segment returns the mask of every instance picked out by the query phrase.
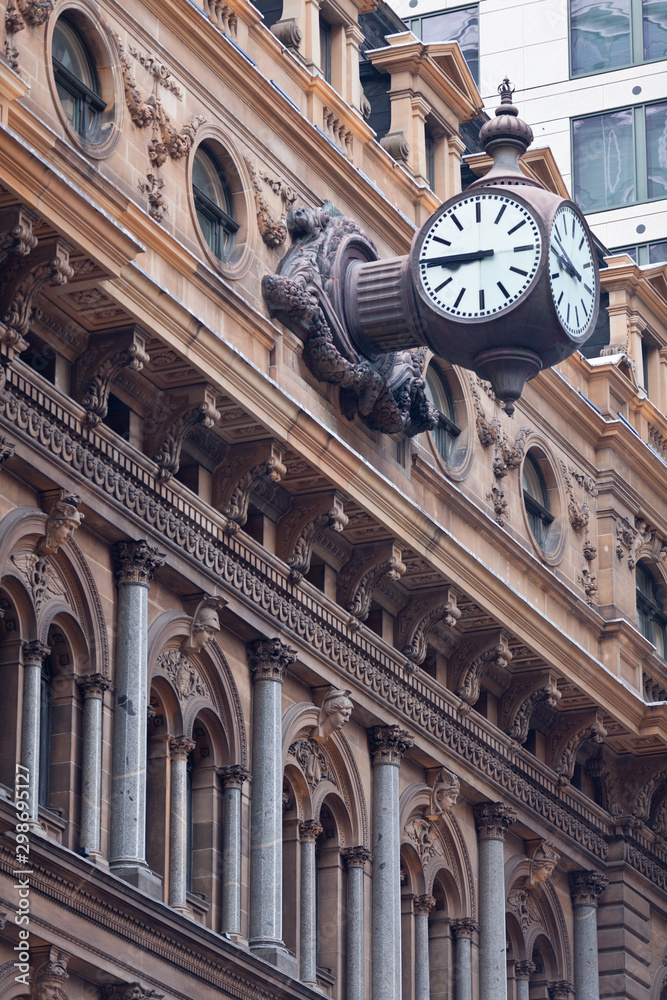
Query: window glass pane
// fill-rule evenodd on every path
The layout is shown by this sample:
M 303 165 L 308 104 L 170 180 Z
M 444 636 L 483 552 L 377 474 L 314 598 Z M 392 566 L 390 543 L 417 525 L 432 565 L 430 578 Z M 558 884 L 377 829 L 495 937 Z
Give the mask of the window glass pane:
M 60 18 L 54 29 L 52 49 L 52 56 L 78 80 L 85 84 L 90 89 L 97 92 L 98 88 L 82 41 L 75 29 Z
M 579 75 L 631 64 L 630 27 L 630 0 L 606 0 L 600 3 L 595 0 L 570 0 L 570 15 L 572 58 L 572 75 Z
M 193 185 L 212 202 L 216 205 L 226 210 L 227 206 L 225 193 L 222 181 L 215 165 L 207 153 L 200 149 L 195 155 L 193 166 Z
M 524 463 L 523 474 L 523 490 L 543 507 L 548 510 L 549 508 L 548 499 L 542 475 L 537 465 L 529 456 Z
M 446 383 L 430 366 L 426 374 L 425 392 L 428 400 L 455 425 L 455 412 L 450 390 Z M 441 457 L 447 461 L 451 459 L 454 442 L 454 438 L 446 426 L 442 423 L 431 430 L 435 446 Z
M 651 264 L 667 263 L 667 240 L 666 242 L 656 243 L 651 245 L 649 251 L 649 260 Z
M 585 212 L 600 211 L 633 203 L 636 199 L 634 168 L 634 145 L 632 108 L 573 121 L 574 199 Z
M 655 59 L 667 57 L 667 3 L 663 0 L 643 0 L 644 59 Z
M 646 123 L 647 158 L 648 176 L 648 198 L 661 197 L 667 197 L 667 102 L 645 107 Z
M 432 16 L 422 18 L 422 42 L 427 43 L 442 41 L 458 41 L 475 82 L 479 81 L 479 35 L 477 6 L 449 10 Z
M 324 77 L 327 82 L 331 83 L 331 55 L 332 33 L 331 25 L 320 16 L 319 26 L 320 38 L 320 56 L 321 70 Z

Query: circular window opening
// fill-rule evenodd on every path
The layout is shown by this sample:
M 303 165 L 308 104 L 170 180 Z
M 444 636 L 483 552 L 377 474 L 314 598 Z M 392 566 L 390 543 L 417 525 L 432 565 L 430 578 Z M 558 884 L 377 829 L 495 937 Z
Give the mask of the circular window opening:
M 550 507 L 549 494 L 544 476 L 535 457 L 529 453 L 526 457 L 523 468 L 523 492 L 524 504 L 530 529 L 537 544 L 542 550 L 546 550 L 550 526 L 554 520 Z
M 53 70 L 59 99 L 66 117 L 74 130 L 84 139 L 90 142 L 100 141 L 104 136 L 100 129 L 103 113 L 106 107 L 96 66 L 81 33 L 70 17 L 62 15 L 54 27 L 52 43 Z
M 452 465 L 457 448 L 457 440 L 462 432 L 457 423 L 453 395 L 447 382 L 431 364 L 427 370 L 425 380 L 425 390 L 427 398 L 438 411 L 439 415 L 438 425 L 430 432 L 436 449 L 447 465 Z
M 239 223 L 235 221 L 234 216 L 232 193 L 227 177 L 213 151 L 205 145 L 200 145 L 195 153 L 193 161 L 192 176 L 193 193 L 197 218 L 203 237 L 210 250 L 219 261 L 226 262 L 231 259 L 235 235 L 239 228 Z

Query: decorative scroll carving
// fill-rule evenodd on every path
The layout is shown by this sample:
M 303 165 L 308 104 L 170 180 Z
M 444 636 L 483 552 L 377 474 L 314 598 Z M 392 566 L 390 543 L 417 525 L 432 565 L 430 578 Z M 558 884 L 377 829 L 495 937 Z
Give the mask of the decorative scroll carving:
M 257 170 L 248 157 L 244 157 L 247 166 L 250 173 L 253 186 L 259 232 L 265 244 L 272 249 L 276 249 L 285 243 L 287 236 L 287 227 L 283 218 L 277 223 L 271 215 L 269 206 L 264 196 Z
M 89 348 L 77 363 L 75 374 L 75 392 L 86 412 L 85 419 L 89 426 L 96 426 L 107 416 L 109 395 L 111 384 L 119 372 L 126 367 L 133 371 L 141 371 L 150 358 L 145 349 L 150 335 L 135 325 L 98 334 L 90 338 Z
M 221 415 L 217 407 L 218 395 L 212 387 L 206 384 L 189 386 L 185 391 L 181 389 L 170 391 L 166 409 L 168 416 L 154 428 L 147 446 L 148 453 L 158 448 L 153 458 L 158 466 L 157 478 L 161 481 L 168 481 L 179 470 L 182 445 L 190 430 L 198 425 L 204 429 L 210 429 L 220 422 Z
M 511 890 L 508 895 L 507 900 L 509 908 L 514 914 L 524 932 L 527 931 L 532 924 L 540 922 L 540 913 L 534 901 L 525 887 L 521 887 Z
M 507 829 L 517 819 L 517 813 L 513 808 L 501 802 L 491 803 L 477 803 L 473 808 L 476 826 L 479 838 L 488 838 L 504 840 Z
M 355 222 L 343 217 L 330 218 L 322 209 L 301 209 L 287 212 L 287 226 L 292 238 L 292 244 L 279 265 L 277 274 L 263 277 L 262 290 L 272 316 L 279 319 L 304 341 L 303 360 L 317 379 L 341 386 L 340 401 L 343 414 L 351 420 L 356 413 L 372 428 L 387 433 L 404 432 L 409 436 L 436 426 L 439 418 L 436 410 L 426 397 L 424 379 L 425 351 L 421 349 L 384 354 L 372 361 L 364 358 L 353 348 L 341 319 L 342 313 L 338 300 L 340 278 L 352 247 L 358 248 L 369 259 L 378 259 L 375 248 Z
M 396 725 L 385 727 L 373 727 L 369 733 L 369 740 L 373 764 L 384 763 L 400 764 L 403 756 L 414 744 L 414 740 L 407 731 Z
M 26 256 L 34 250 L 38 243 L 37 237 L 33 235 L 33 226 L 39 221 L 39 217 L 21 205 L 12 205 L 0 210 L 0 267 L 4 268 L 6 260 L 14 255 L 21 257 Z
M 630 524 L 626 517 L 622 517 L 616 523 L 616 536 L 617 542 L 615 551 L 618 559 L 621 560 L 624 556 L 626 550 L 631 550 L 636 538 L 636 534 L 635 530 Z
M 155 56 L 148 56 L 140 52 L 136 47 L 129 45 L 128 49 L 131 56 L 142 65 L 159 84 L 170 91 L 180 100 L 182 100 L 182 92 L 171 76 L 171 72 Z
M 370 611 L 374 591 L 380 580 L 385 577 L 393 581 L 399 581 L 407 569 L 402 561 L 402 547 L 394 538 L 368 547 L 357 547 L 352 559 L 339 576 L 339 601 L 358 621 L 365 621 Z
M 311 733 L 311 738 L 319 742 L 325 742 L 334 731 L 339 731 L 349 722 L 353 709 L 353 704 L 350 698 L 351 691 L 347 689 L 339 689 L 331 687 L 326 694 L 319 711 L 317 727 Z
M 566 713 L 559 725 L 550 736 L 550 743 L 551 751 L 550 756 L 551 764 L 557 775 L 559 784 L 567 784 L 572 779 L 576 762 L 577 753 L 584 742 L 590 739 L 595 743 L 601 743 L 608 734 L 603 724 L 601 711 L 597 710 L 589 713 Z
M 499 430 L 499 423 L 495 420 L 489 421 L 482 405 L 477 385 L 478 379 L 470 371 L 467 376 L 475 411 L 476 431 L 480 442 L 484 448 L 488 448 L 496 441 Z
M 30 327 L 34 301 L 45 284 L 63 285 L 75 274 L 69 264 L 70 246 L 60 238 L 43 241 L 30 255 L 19 254 L 14 256 L 11 265 L 6 268 L 0 290 L 0 353 L 7 356 L 10 361 L 27 348 L 26 336 Z
M 557 686 L 556 677 L 550 673 L 531 676 L 528 685 L 520 687 L 516 682 L 505 694 L 501 702 L 502 727 L 511 738 L 522 744 L 527 740 L 531 716 L 538 705 L 544 704 L 553 709 L 563 696 Z
M 581 904 L 597 905 L 599 897 L 609 884 L 607 877 L 593 870 L 573 871 L 568 874 L 571 898 L 574 905 Z
M 169 650 L 161 653 L 157 660 L 157 665 L 171 680 L 179 699 L 183 703 L 195 696 L 207 697 L 208 692 L 192 660 L 180 650 Z
M 152 580 L 154 573 L 164 564 L 165 554 L 150 546 L 144 540 L 138 541 L 120 541 L 114 544 L 112 552 L 116 579 L 119 584 L 128 583 L 138 583 L 148 586 Z
M 398 617 L 396 625 L 397 643 L 405 656 L 417 665 L 422 664 L 426 656 L 429 634 L 438 623 L 443 622 L 448 628 L 454 628 L 462 613 L 457 605 L 457 592 L 452 586 L 445 586 L 429 596 L 418 596 L 412 599 Z
M 530 433 L 530 428 L 526 426 L 520 428 L 512 445 L 503 429 L 498 424 L 495 440 L 496 451 L 493 461 L 493 468 L 494 476 L 499 479 L 507 475 L 509 471 L 519 467 L 523 459 L 526 441 Z
M 457 776 L 445 768 L 441 768 L 432 787 L 429 806 L 429 812 L 425 818 L 433 821 L 451 812 L 458 799 L 460 792 L 460 783 Z
M 57 574 L 46 558 L 33 552 L 22 552 L 12 554 L 11 560 L 22 575 L 32 596 L 36 614 L 39 614 L 44 604 L 53 599 L 64 596 L 65 589 Z
M 425 868 L 431 858 L 439 853 L 436 842 L 434 829 L 430 821 L 426 818 L 422 816 L 413 819 L 406 825 L 405 832 L 411 842 L 416 850 L 423 868 Z
M 292 743 L 289 748 L 289 753 L 299 764 L 311 789 L 316 788 L 321 781 L 325 780 L 336 784 L 334 772 L 329 765 L 324 749 L 314 740 L 309 738 L 302 738 Z
M 509 636 L 502 628 L 484 634 L 472 642 L 464 644 L 457 652 L 453 660 L 454 670 L 458 669 L 458 681 L 455 693 L 466 703 L 472 706 L 479 700 L 481 680 L 485 672 L 493 667 L 504 670 L 513 657 L 509 645 Z
M 247 520 L 250 495 L 256 483 L 260 480 L 266 478 L 275 483 L 279 483 L 287 470 L 282 461 L 285 449 L 283 445 L 275 441 L 269 440 L 235 448 L 216 473 L 214 484 L 214 506 L 221 510 L 227 519 L 226 532 L 235 533 Z
M 149 205 L 149 215 L 158 222 L 162 220 L 167 211 L 168 211 L 166 201 L 161 192 L 164 187 L 164 180 L 157 175 L 149 171 L 146 175 L 146 182 L 140 181 L 138 184 L 139 191 L 147 196 Z
M 156 119 L 156 98 L 152 95 L 144 101 L 137 86 L 130 60 L 125 52 L 123 44 L 119 36 L 113 33 L 118 50 L 124 86 L 126 104 L 132 121 L 137 127 L 143 128 L 154 123 Z
M 149 145 L 148 152 L 150 160 L 158 168 L 162 166 L 168 157 L 177 160 L 188 154 L 193 146 L 196 134 L 199 128 L 206 120 L 203 115 L 195 115 L 179 132 L 172 124 L 159 99 L 155 97 L 155 121 L 159 135 L 154 138 Z
M 54 502 L 49 513 L 45 529 L 45 536 L 40 545 L 40 551 L 46 554 L 54 554 L 60 546 L 70 540 L 75 530 L 79 527 L 85 516 L 77 509 L 81 501 L 80 497 L 63 489 L 58 497 Z
M 282 548 L 286 555 L 286 561 L 290 568 L 289 580 L 296 585 L 309 571 L 314 546 L 318 533 L 326 529 L 341 533 L 349 521 L 344 511 L 345 496 L 338 491 L 328 491 L 323 493 L 295 498 L 286 517 L 287 525 L 284 536 Z
M 247 652 L 249 665 L 254 681 L 265 679 L 278 680 L 282 681 L 283 676 L 286 668 L 296 661 L 297 651 L 277 638 L 273 639 L 260 639 L 254 640 L 247 644 Z
M 271 31 L 286 48 L 296 54 L 303 37 L 303 33 L 301 29 L 297 24 L 295 18 L 286 18 L 277 22 L 272 26 Z

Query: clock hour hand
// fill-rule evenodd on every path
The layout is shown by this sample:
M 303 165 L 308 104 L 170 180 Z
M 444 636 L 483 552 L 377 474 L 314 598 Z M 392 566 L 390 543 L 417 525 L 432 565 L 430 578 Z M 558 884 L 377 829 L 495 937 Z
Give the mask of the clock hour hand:
M 442 266 L 455 269 L 462 263 L 477 261 L 494 255 L 494 249 L 488 249 L 448 255 L 421 261 L 426 266 Z
M 555 248 L 553 248 L 557 258 L 563 265 L 570 275 L 574 277 L 581 282 L 581 276 L 572 263 L 569 257 L 557 237 L 556 237 L 560 251 L 560 255 Z

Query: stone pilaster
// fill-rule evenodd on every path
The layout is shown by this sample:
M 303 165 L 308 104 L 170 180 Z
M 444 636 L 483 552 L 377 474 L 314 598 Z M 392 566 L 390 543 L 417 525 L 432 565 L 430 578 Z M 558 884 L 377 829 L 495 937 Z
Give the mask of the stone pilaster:
M 515 963 L 514 970 L 514 974 L 516 982 L 516 1000 L 529 1000 L 530 984 L 530 978 L 536 970 L 536 964 L 528 960 Z
M 479 905 L 480 927 L 480 1000 L 507 1000 L 504 855 L 504 840 L 507 829 L 516 818 L 515 810 L 501 802 L 477 804 L 474 808 L 479 847 Z
M 450 925 L 451 932 L 455 940 L 455 1000 L 472 1000 L 472 935 L 479 929 L 477 923 L 469 917 L 464 917 L 452 921 Z
M 400 849 L 399 767 L 404 754 L 413 746 L 413 738 L 396 724 L 388 727 L 374 727 L 369 734 L 373 771 L 372 802 L 372 852 L 374 861 L 372 887 L 372 1000 L 401 1000 L 401 940 Z
M 311 985 L 316 986 L 317 946 L 316 865 L 315 844 L 323 829 L 320 823 L 311 819 L 300 823 L 299 828 L 299 835 L 301 847 L 300 882 L 300 977 L 302 981 Z
M 296 660 L 296 651 L 276 638 L 267 640 L 259 639 L 248 644 L 248 659 L 253 679 L 253 732 L 250 865 L 250 948 L 257 954 L 291 974 L 295 973 L 294 964 L 282 941 L 282 768 L 281 688 L 285 669 Z
M 238 764 L 220 767 L 218 771 L 223 787 L 223 824 L 222 917 L 222 931 L 234 936 L 241 935 L 241 876 L 242 854 L 242 790 L 244 782 L 250 778 L 250 771 Z
M 101 777 L 102 771 L 102 725 L 104 692 L 110 687 L 110 681 L 99 672 L 79 677 L 78 683 L 84 698 L 83 717 L 82 786 L 81 799 L 80 848 L 94 857 L 100 854 Z
M 159 896 L 161 889 L 159 882 L 149 871 L 145 858 L 146 762 L 148 692 L 147 687 L 147 619 L 148 589 L 154 573 L 164 563 L 164 555 L 144 541 L 117 542 L 113 550 L 118 593 L 116 627 L 116 660 L 113 729 L 110 868 L 118 875 L 152 895 Z
M 435 898 L 428 894 L 415 897 L 413 901 L 413 906 L 415 926 L 415 1000 L 430 1000 L 429 932 L 428 927 L 429 916 L 436 904 Z
M 365 864 L 372 859 L 370 852 L 361 845 L 344 850 L 342 854 L 347 870 L 347 934 L 346 938 L 347 952 L 347 1000 L 364 1000 L 365 994 L 364 955 L 364 872 Z
M 598 937 L 597 932 L 597 906 L 599 897 L 609 883 L 607 878 L 593 870 L 569 872 L 569 880 L 573 911 L 574 992 L 577 1000 L 599 1000 Z
M 32 823 L 38 823 L 40 763 L 40 723 L 41 701 L 41 674 L 43 661 L 50 651 L 48 646 L 38 641 L 23 642 L 23 696 L 21 742 L 21 763 L 28 770 L 29 784 L 28 812 Z
M 193 740 L 182 736 L 170 738 L 168 744 L 169 755 L 171 763 L 170 798 L 169 862 L 169 905 L 184 912 L 187 910 L 187 884 L 188 850 L 187 827 L 188 813 L 187 790 L 187 760 L 195 745 Z

